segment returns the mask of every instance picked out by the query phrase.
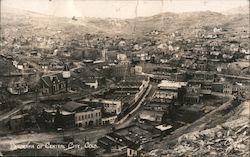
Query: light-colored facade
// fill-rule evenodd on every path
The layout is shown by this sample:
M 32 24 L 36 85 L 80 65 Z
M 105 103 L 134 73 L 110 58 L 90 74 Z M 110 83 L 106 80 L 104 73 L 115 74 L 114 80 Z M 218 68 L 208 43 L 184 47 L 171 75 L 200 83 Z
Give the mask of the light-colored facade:
M 85 82 L 85 84 L 89 86 L 91 87 L 89 88 L 92 88 L 97 89 L 98 87 L 98 81 L 96 80 L 92 81 Z
M 177 90 L 181 88 L 182 87 L 187 85 L 187 82 L 177 82 L 165 80 L 162 80 L 160 84 L 157 85 L 159 89 L 173 90 Z
M 96 126 L 101 125 L 101 119 L 102 115 L 101 112 L 101 108 L 96 107 L 96 108 L 89 107 L 87 104 L 80 103 L 72 101 L 70 101 L 68 102 L 61 107 L 66 111 L 73 113 L 74 113 L 75 123 L 75 125 L 79 127 Z
M 79 112 L 76 112 L 75 115 L 75 122 L 76 126 L 81 127 L 93 126 L 94 125 L 96 126 L 101 125 L 101 109 L 90 109 L 88 110 L 83 111 Z
M 113 100 L 103 99 L 85 99 L 82 101 L 87 102 L 93 102 L 103 104 L 103 105 L 105 112 L 111 113 L 115 113 L 117 115 L 121 113 L 122 106 L 122 102 L 120 101 Z
M 28 92 L 28 86 L 26 82 L 20 81 L 18 82 L 16 82 L 10 83 L 7 89 L 11 94 L 20 95 L 18 94 L 23 94 Z
M 113 116 L 107 117 L 103 117 L 102 120 L 102 125 L 114 124 L 117 118 L 117 116 L 115 115 Z
M 153 96 L 153 98 L 166 99 L 177 99 L 178 94 L 176 92 L 172 92 L 163 90 L 159 90 L 155 91 L 155 92 Z
M 127 148 L 127 156 L 129 157 L 133 157 L 138 156 L 138 151 L 130 148 Z

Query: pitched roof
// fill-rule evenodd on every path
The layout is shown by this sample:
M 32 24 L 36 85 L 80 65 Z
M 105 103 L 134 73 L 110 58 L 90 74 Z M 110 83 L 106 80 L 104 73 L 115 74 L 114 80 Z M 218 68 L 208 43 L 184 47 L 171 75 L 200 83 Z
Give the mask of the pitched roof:
M 73 101 L 70 101 L 68 102 L 62 106 L 64 110 L 65 108 L 66 111 L 73 112 L 82 107 L 85 108 L 89 107 L 88 106 L 87 104 L 78 103 Z
M 49 87 L 51 87 L 53 84 L 53 78 L 56 83 L 57 83 L 65 81 L 63 77 L 62 73 L 58 73 L 56 74 L 48 75 L 41 77 L 41 81 L 42 81 Z

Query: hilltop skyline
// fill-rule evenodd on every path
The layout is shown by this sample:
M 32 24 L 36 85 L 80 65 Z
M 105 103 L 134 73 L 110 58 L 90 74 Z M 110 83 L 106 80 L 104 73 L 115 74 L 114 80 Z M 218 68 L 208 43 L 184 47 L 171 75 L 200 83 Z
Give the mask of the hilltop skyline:
M 224 12 L 231 9 L 244 6 L 249 5 L 249 0 L 208 0 L 157 0 L 121 0 L 117 1 L 113 0 L 96 0 L 92 1 L 88 0 L 51 0 L 53 1 L 45 0 L 41 1 L 35 0 L 26 0 L 22 1 L 14 0 L 3 0 L 1 9 L 4 11 L 6 7 L 15 8 L 50 15 L 61 17 L 70 17 L 74 16 L 79 17 L 87 17 L 110 18 L 130 18 L 151 16 L 165 12 L 169 12 L 180 13 L 184 12 L 205 11 Z

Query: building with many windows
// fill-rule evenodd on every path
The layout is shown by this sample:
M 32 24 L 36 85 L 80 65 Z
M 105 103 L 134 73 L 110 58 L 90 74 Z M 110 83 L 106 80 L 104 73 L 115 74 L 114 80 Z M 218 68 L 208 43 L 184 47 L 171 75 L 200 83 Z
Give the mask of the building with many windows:
M 190 104 L 196 104 L 200 102 L 201 94 L 201 85 L 190 85 L 186 87 L 185 98 L 185 103 Z
M 108 113 L 116 114 L 117 115 L 121 113 L 122 106 L 122 102 L 120 101 L 104 99 L 99 99 L 95 98 L 91 99 L 87 98 L 82 100 L 83 102 L 89 104 L 94 107 L 94 106 L 98 106 L 103 107 L 104 111 Z
M 69 102 L 68 102 L 62 106 L 63 109 L 69 112 L 74 112 L 75 114 L 75 125 L 79 127 L 96 126 L 101 125 L 101 116 L 102 118 L 101 112 L 101 108 L 94 108 L 90 107 L 86 104 L 79 103 L 71 101 Z

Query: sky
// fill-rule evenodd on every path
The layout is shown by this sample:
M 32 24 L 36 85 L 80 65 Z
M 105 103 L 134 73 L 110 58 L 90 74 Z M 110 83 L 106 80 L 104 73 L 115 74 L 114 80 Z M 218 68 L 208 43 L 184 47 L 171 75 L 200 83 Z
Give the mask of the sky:
M 106 17 L 115 18 L 132 18 L 144 16 L 150 16 L 158 14 L 164 12 L 173 12 L 177 13 L 199 11 L 206 11 L 208 10 L 218 12 L 222 12 L 230 9 L 239 7 L 249 5 L 249 0 L 1 0 L 1 9 L 3 10 L 7 7 L 15 8 L 32 11 L 44 14 L 62 17 L 74 17 L 72 16 L 81 17 L 91 17 L 108 18 Z

